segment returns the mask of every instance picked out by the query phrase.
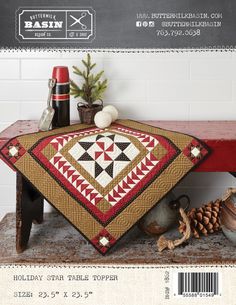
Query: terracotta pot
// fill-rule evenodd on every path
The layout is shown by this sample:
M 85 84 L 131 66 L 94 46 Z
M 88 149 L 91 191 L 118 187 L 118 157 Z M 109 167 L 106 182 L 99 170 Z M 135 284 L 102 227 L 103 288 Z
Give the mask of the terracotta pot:
M 88 124 L 94 124 L 94 118 L 95 114 L 103 109 L 103 104 L 93 104 L 91 108 L 85 106 L 84 104 L 78 103 L 77 108 L 78 110 L 81 123 Z

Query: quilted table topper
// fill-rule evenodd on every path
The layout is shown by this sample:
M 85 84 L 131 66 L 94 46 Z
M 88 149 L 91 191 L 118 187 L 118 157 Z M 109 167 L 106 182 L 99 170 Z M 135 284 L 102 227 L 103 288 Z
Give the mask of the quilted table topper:
M 1 154 L 5 161 L 29 180 L 39 192 L 73 224 L 91 243 L 101 254 L 106 254 L 128 230 L 166 195 L 189 171 L 206 157 L 208 150 L 205 145 L 198 140 L 190 136 L 157 128 L 130 120 L 119 120 L 109 128 L 103 130 L 90 125 L 79 124 L 46 132 L 40 132 L 17 137 L 10 140 L 1 150 Z

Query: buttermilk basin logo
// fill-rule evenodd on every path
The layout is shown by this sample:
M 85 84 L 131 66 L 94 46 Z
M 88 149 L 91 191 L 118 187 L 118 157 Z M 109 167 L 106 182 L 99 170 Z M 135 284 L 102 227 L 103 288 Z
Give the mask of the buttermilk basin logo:
M 95 37 L 95 11 L 91 8 L 82 8 L 81 7 L 74 9 L 34 9 L 20 8 L 16 13 L 16 39 L 21 42 L 27 41 L 25 42 L 54 41 L 59 41 L 57 42 L 68 40 L 76 42 L 76 41 L 85 42 L 91 42 Z

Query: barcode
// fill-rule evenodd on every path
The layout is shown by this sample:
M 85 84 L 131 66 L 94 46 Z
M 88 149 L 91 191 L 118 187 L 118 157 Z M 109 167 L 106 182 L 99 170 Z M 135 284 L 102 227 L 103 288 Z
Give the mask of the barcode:
M 219 273 L 217 272 L 178 272 L 178 295 L 181 296 L 215 296 L 219 295 Z

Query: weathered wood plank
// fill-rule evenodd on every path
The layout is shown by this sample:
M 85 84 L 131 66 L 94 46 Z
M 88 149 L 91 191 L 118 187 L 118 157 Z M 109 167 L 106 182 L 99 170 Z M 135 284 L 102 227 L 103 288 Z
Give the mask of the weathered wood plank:
M 33 225 L 31 236 L 28 249 L 22 253 L 17 254 L 15 250 L 14 230 L 15 224 L 15 214 L 7 214 L 0 224 L 0 263 L 75 263 L 104 264 L 203 264 L 213 264 L 236 263 L 236 248 L 232 246 L 222 233 L 214 234 L 199 240 L 191 239 L 189 243 L 172 251 L 168 250 L 161 253 L 157 252 L 156 240 L 151 237 L 145 235 L 136 228 L 135 228 L 126 235 L 109 254 L 104 257 L 97 252 L 63 217 L 56 213 L 45 214 L 44 226 Z

